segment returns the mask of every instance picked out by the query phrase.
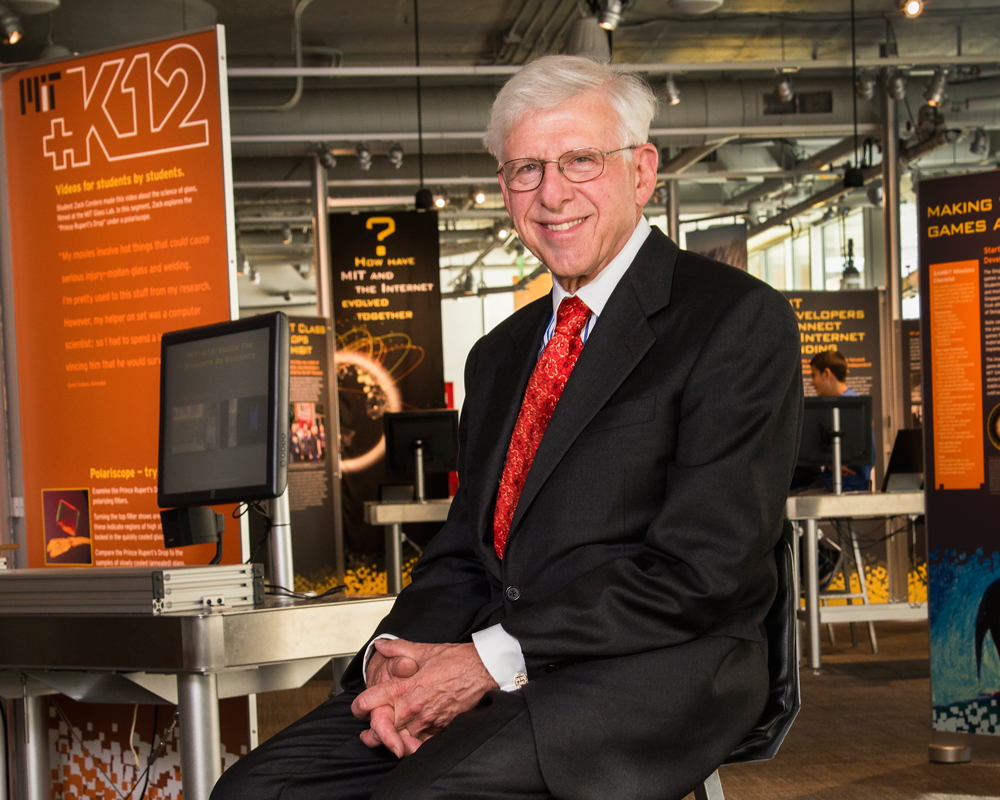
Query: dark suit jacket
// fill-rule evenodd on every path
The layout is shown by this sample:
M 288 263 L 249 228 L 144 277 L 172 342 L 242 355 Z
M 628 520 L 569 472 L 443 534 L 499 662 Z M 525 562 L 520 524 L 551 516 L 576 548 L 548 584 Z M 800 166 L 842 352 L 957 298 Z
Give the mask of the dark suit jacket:
M 539 447 L 515 512 L 502 564 L 493 551 L 492 515 L 511 432 L 551 313 L 551 297 L 542 298 L 513 315 L 474 345 L 466 366 L 466 396 L 460 428 L 460 486 L 447 521 L 414 569 L 413 579 L 377 630 L 424 642 L 467 642 L 472 632 L 498 622 L 521 643 L 531 681 L 523 688 L 532 719 L 542 771 L 557 797 L 636 797 L 642 793 L 622 788 L 624 781 L 657 781 L 669 754 L 654 755 L 666 726 L 697 725 L 698 720 L 667 719 L 683 676 L 676 659 L 683 647 L 711 636 L 759 641 L 776 586 L 774 554 L 799 441 L 802 384 L 797 325 L 789 304 L 779 293 L 744 272 L 681 250 L 655 228 L 609 299 L 586 343 Z M 346 678 L 360 677 L 357 658 Z

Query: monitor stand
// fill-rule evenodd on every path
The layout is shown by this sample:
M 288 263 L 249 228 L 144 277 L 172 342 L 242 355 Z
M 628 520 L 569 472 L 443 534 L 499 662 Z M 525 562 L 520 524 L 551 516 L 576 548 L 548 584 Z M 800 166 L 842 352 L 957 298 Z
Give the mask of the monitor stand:
M 294 572 L 291 535 L 290 508 L 287 486 L 285 490 L 279 497 L 267 501 L 271 523 L 268 539 L 269 560 L 271 571 L 270 580 L 272 585 L 283 588 L 289 592 L 294 592 Z M 293 598 L 285 596 L 280 592 L 276 595 L 284 602 L 290 602 Z

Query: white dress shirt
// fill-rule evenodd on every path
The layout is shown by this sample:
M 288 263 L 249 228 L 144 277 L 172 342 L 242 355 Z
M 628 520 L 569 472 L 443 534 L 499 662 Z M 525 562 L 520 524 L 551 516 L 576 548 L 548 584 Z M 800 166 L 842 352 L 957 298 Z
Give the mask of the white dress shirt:
M 641 216 L 633 233 L 622 249 L 596 277 L 578 290 L 575 295 L 587 305 L 591 313 L 580 335 L 585 344 L 596 322 L 621 278 L 625 273 L 652 229 L 645 216 Z M 491 676 L 503 691 L 511 691 L 521 686 L 527 669 L 519 642 L 502 628 L 502 622 L 472 634 L 472 638 L 480 658 Z M 544 334 L 539 355 L 554 334 L 558 308 L 562 300 L 572 295 L 564 289 L 557 280 L 553 279 L 552 304 L 552 316 Z M 373 652 L 373 642 L 366 651 L 365 660 L 366 668 Z M 378 638 L 397 638 L 389 633 Z

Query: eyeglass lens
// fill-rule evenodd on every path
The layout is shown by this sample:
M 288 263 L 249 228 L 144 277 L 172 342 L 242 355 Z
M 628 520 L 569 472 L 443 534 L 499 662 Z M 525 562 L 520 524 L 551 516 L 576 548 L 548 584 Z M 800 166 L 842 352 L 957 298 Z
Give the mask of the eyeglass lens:
M 604 163 L 604 154 L 596 148 L 580 148 L 563 154 L 557 161 L 560 170 L 571 182 L 582 182 L 590 180 L 602 174 Z M 540 185 L 546 162 L 536 159 L 516 159 L 505 163 L 502 167 L 504 181 L 510 189 L 517 191 L 531 190 Z

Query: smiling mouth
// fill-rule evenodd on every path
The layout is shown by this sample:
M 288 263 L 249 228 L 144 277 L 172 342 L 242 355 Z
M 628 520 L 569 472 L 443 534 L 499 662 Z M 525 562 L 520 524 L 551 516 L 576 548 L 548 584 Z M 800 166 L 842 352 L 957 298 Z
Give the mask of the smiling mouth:
M 578 219 L 558 224 L 553 224 L 543 223 L 543 226 L 552 231 L 560 231 L 567 230 L 583 222 L 586 218 L 580 218 Z

